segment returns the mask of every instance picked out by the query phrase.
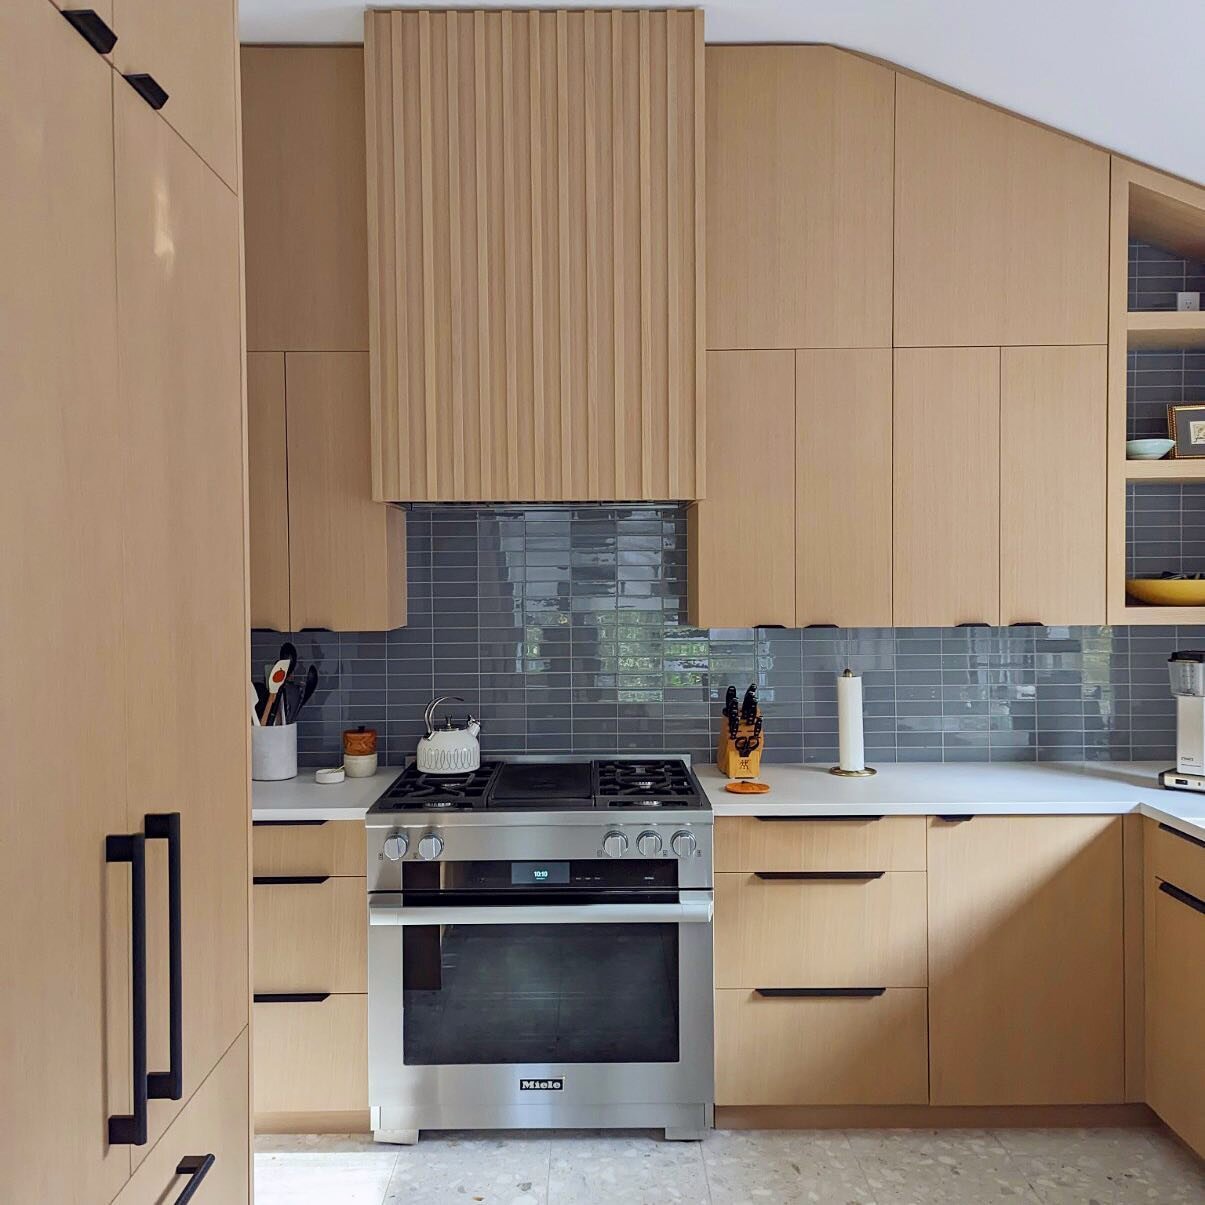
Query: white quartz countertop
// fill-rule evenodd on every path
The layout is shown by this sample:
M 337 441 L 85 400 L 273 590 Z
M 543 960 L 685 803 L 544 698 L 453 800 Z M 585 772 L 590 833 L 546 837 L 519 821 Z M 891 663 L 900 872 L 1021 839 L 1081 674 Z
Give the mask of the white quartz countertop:
M 1156 776 L 1167 764 L 1117 762 L 1049 763 L 898 763 L 881 765 L 876 775 L 868 778 L 844 778 L 830 774 L 826 765 L 763 764 L 760 780 L 771 786 L 768 794 L 740 795 L 725 791 L 726 777 L 713 765 L 695 764 L 716 816 L 1004 814 L 1121 814 L 1136 811 L 1205 840 L 1205 795 L 1163 789 Z
M 254 821 L 283 821 L 354 820 L 363 818 L 368 809 L 401 773 L 401 767 L 382 767 L 371 778 L 347 778 L 340 784 L 319 784 L 315 782 L 313 769 L 302 769 L 296 778 L 279 781 L 252 781 L 252 817 Z

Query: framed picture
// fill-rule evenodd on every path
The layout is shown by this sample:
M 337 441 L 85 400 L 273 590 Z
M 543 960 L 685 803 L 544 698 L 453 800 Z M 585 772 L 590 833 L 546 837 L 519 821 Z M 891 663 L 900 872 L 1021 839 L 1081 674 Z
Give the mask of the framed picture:
M 1168 405 L 1168 435 L 1176 442 L 1170 457 L 1179 459 L 1192 458 L 1205 458 L 1205 403 Z

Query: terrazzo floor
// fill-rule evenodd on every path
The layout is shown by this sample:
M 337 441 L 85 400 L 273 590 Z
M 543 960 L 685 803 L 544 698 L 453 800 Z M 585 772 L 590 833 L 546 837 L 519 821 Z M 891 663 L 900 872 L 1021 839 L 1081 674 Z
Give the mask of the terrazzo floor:
M 428 1133 L 416 1147 L 379 1147 L 364 1136 L 260 1136 L 255 1144 L 256 1205 L 646 1205 L 773 1205 L 798 1202 L 815 1205 L 1200 1205 L 1205 1202 L 1205 1165 L 1169 1135 L 1158 1129 L 1045 1130 L 973 1131 L 715 1131 L 702 1143 L 667 1143 L 652 1132 Z

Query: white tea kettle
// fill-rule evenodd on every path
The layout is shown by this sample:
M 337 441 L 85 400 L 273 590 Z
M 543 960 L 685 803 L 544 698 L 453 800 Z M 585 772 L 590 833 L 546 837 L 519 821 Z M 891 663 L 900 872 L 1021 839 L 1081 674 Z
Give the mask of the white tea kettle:
M 434 774 L 453 774 L 474 771 L 480 767 L 480 748 L 477 736 L 482 726 L 470 713 L 465 727 L 454 727 L 449 716 L 442 728 L 435 727 L 434 712 L 444 702 L 464 702 L 462 698 L 455 696 L 444 696 L 433 701 L 425 710 L 426 735 L 418 742 L 416 754 L 416 767 L 420 772 Z

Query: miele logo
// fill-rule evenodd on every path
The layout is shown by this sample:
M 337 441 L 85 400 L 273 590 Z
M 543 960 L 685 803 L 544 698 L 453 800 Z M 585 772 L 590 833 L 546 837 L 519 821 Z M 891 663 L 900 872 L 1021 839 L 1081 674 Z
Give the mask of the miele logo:
M 564 1077 L 542 1079 L 520 1079 L 519 1086 L 521 1091 L 564 1091 Z

